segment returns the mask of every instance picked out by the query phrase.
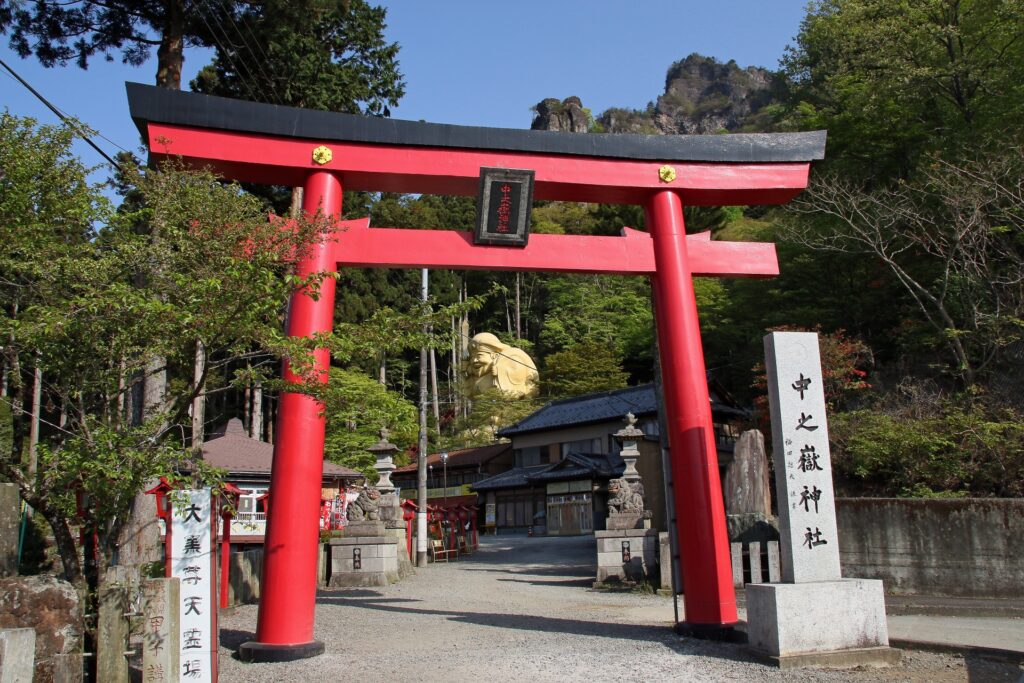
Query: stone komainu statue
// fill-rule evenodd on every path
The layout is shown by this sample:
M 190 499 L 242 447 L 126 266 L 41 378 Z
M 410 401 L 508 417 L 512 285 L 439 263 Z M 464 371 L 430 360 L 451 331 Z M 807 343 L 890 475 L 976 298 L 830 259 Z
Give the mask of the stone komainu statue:
M 623 478 L 609 480 L 608 488 L 609 494 L 608 508 L 610 513 L 620 514 L 625 513 L 640 513 L 644 511 L 643 488 L 639 482 L 632 484 Z
M 539 376 L 535 363 L 525 351 L 503 343 L 495 335 L 488 333 L 478 333 L 469 342 L 470 357 L 468 370 L 471 393 L 476 394 L 495 388 L 514 397 L 533 396 L 539 392 L 538 384 Z
M 348 521 L 356 522 L 361 521 L 375 521 L 380 519 L 379 506 L 380 493 L 377 489 L 364 487 L 360 492 L 358 498 L 349 505 L 347 509 L 347 517 Z

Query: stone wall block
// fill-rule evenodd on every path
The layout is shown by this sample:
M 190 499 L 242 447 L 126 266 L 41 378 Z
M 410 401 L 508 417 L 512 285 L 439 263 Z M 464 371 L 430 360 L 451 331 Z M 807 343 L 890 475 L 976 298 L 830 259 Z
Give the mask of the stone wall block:
M 82 648 L 83 624 L 78 593 L 72 585 L 55 577 L 42 575 L 0 579 L 0 629 L 19 628 L 32 628 L 35 632 L 35 681 L 82 681 Z
M 30 683 L 33 677 L 35 645 L 35 631 L 31 628 L 19 628 L 15 629 L 0 629 L 0 683 Z
M 836 500 L 839 529 L 839 547 L 844 577 L 883 579 L 889 592 L 911 594 L 917 593 L 961 597 L 1021 597 L 1024 575 L 1024 499 L 886 499 L 850 498 Z

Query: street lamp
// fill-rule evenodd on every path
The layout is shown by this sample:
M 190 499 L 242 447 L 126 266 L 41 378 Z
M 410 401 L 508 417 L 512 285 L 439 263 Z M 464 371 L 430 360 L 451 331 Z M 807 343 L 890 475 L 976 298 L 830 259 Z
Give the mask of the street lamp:
M 447 451 L 443 451 L 439 454 L 443 464 L 443 490 L 444 488 L 443 498 L 445 507 L 447 507 L 447 462 L 449 455 Z

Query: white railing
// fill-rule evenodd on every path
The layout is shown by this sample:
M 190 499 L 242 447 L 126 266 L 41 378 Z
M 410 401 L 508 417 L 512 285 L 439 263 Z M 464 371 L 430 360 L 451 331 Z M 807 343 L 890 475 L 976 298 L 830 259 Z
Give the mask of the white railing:
M 238 512 L 235 517 L 235 521 L 242 522 L 266 522 L 266 512 Z
M 238 512 L 231 523 L 231 533 L 236 535 L 257 536 L 261 536 L 265 534 L 266 524 L 266 513 L 262 512 Z

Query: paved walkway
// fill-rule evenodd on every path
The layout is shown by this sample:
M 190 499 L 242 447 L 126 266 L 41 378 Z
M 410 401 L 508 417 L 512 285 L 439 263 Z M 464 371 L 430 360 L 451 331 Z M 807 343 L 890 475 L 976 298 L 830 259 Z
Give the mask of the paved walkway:
M 222 617 L 221 681 L 318 681 L 322 680 L 395 681 L 607 681 L 637 680 L 734 681 L 1004 681 L 1018 683 L 1024 670 L 1017 664 L 947 653 L 907 651 L 900 666 L 882 670 L 780 672 L 753 659 L 743 645 L 708 642 L 678 637 L 673 631 L 672 598 L 650 594 L 595 591 L 590 587 L 594 576 L 595 547 L 593 538 L 491 537 L 483 540 L 480 551 L 450 564 L 432 565 L 398 584 L 382 588 L 322 591 L 318 597 L 315 636 L 326 644 L 325 656 L 283 664 L 245 665 L 231 656 L 239 644 L 254 637 L 256 606 L 244 606 Z M 910 632 L 923 630 L 908 624 Z

